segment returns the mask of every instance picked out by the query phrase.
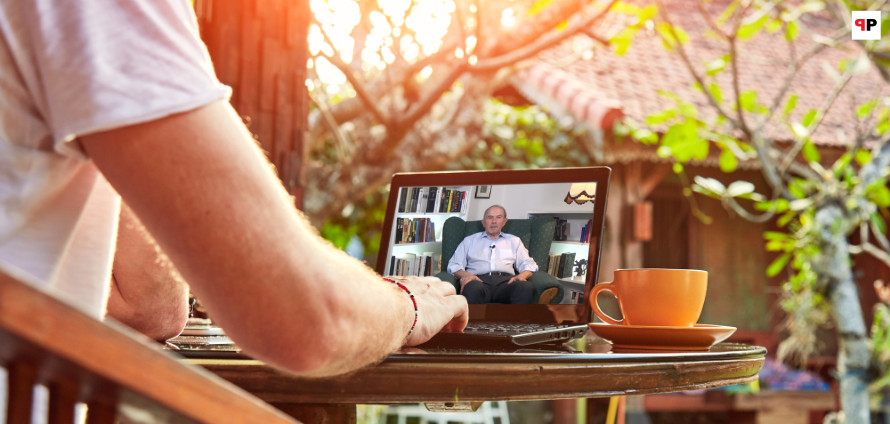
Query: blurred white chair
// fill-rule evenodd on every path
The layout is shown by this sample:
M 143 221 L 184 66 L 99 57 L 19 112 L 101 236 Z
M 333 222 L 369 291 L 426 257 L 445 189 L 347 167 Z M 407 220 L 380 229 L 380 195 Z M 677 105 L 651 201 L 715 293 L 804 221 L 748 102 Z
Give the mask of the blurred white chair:
M 474 412 L 435 412 L 427 410 L 422 404 L 402 405 L 394 405 L 388 406 L 384 414 L 384 422 L 388 422 L 388 417 L 393 416 L 397 418 L 396 424 L 410 424 L 409 419 L 415 418 L 419 424 L 447 424 L 451 423 L 474 424 L 510 424 L 509 414 L 506 401 L 495 401 L 491 402 L 485 402 Z

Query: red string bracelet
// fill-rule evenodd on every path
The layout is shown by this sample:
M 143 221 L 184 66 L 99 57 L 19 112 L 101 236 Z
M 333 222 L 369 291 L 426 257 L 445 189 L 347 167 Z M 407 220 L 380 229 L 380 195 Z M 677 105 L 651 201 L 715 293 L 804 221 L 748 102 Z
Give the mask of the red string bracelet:
M 409 297 L 412 302 L 414 309 L 414 320 L 410 329 L 406 337 L 411 335 L 415 329 L 416 325 L 418 321 L 419 314 L 418 309 L 417 302 L 412 292 L 403 284 L 399 282 L 389 278 L 384 277 L 383 280 L 387 281 L 396 285 L 407 293 Z

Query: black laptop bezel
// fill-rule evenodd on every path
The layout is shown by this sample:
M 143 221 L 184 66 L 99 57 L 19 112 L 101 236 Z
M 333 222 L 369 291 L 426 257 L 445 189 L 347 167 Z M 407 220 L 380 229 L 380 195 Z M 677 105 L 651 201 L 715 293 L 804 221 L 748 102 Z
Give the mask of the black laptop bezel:
M 588 324 L 591 318 L 591 310 L 586 300 L 592 287 L 596 284 L 599 271 L 606 204 L 611 168 L 603 166 L 588 167 L 504 170 L 420 172 L 397 173 L 392 178 L 386 212 L 382 230 L 382 237 L 376 267 L 378 273 L 384 273 L 390 249 L 390 237 L 396 212 L 400 187 L 484 185 L 507 184 L 529 184 L 597 182 L 596 192 L 590 234 L 587 277 L 585 283 L 585 300 L 582 304 L 550 305 L 470 305 L 469 313 L 471 321 L 498 321 L 563 324 Z M 558 319 L 555 317 L 574 317 L 573 320 Z

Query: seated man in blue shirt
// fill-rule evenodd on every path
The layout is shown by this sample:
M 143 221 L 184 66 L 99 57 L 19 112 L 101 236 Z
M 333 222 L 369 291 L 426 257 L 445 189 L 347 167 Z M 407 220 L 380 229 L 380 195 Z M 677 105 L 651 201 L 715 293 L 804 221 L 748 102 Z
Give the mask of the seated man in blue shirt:
M 461 293 L 470 304 L 500 303 L 527 304 L 534 302 L 534 286 L 526 280 L 539 268 L 519 238 L 513 235 L 500 232 L 507 221 L 505 209 L 499 205 L 492 205 L 486 209 L 482 221 L 485 231 L 468 236 L 459 244 L 446 269 L 460 281 Z

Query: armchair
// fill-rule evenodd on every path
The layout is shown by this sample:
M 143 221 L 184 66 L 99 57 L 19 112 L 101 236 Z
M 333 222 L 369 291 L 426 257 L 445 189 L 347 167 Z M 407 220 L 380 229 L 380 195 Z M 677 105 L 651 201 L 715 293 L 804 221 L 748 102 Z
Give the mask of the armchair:
M 528 250 L 530 255 L 539 266 L 539 270 L 533 273 L 529 280 L 535 287 L 535 298 L 538 304 L 557 304 L 561 302 L 564 295 L 564 289 L 557 279 L 549 274 L 545 270 L 556 225 L 555 220 L 545 219 L 509 219 L 502 231 L 519 237 Z M 458 280 L 445 269 L 460 242 L 467 236 L 484 230 L 481 221 L 466 221 L 458 217 L 450 217 L 444 223 L 442 229 L 442 265 L 443 271 L 435 275 L 440 279 L 452 283 L 459 292 L 460 287 Z

